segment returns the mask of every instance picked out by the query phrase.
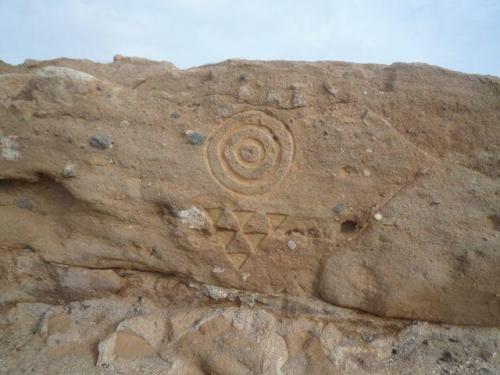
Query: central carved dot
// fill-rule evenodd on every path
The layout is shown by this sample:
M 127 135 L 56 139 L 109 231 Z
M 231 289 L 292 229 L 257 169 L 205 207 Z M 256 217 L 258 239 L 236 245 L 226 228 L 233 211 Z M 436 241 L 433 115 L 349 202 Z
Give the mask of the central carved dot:
M 249 143 L 242 145 L 239 149 L 239 154 L 242 159 L 247 162 L 256 162 L 260 157 L 261 151 L 260 147 L 256 144 L 250 143 Z

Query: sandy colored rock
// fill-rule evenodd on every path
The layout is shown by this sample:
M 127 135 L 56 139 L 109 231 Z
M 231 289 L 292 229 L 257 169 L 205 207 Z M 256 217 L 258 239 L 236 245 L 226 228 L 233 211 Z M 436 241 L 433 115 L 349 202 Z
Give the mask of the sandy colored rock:
M 463 74 L 424 64 L 373 65 L 336 62 L 262 62 L 233 60 L 182 71 L 171 64 L 117 55 L 110 65 L 78 60 L 28 61 L 20 66 L 0 65 L 0 341 L 0 373 L 34 373 L 289 374 L 380 374 L 423 373 L 492 374 L 499 371 L 500 281 L 500 80 L 496 77 Z
M 358 308 L 384 316 L 401 317 L 439 321 L 457 324 L 500 325 L 500 259 L 498 255 L 500 232 L 495 228 L 492 212 L 500 212 L 499 186 L 498 181 L 460 166 L 450 164 L 436 167 L 406 189 L 404 194 L 397 195 L 383 209 L 383 219 L 372 223 L 363 236 L 342 251 L 332 254 L 326 262 L 322 275 L 320 290 L 323 297 L 334 304 Z

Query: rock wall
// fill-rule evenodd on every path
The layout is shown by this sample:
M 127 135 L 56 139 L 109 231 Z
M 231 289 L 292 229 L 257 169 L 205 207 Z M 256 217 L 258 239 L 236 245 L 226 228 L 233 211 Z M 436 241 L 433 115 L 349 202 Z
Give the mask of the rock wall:
M 439 373 L 494 373 L 499 370 L 500 318 L 500 78 L 468 75 L 422 64 L 373 65 L 369 64 L 229 61 L 181 71 L 169 63 L 117 56 L 112 64 L 63 59 L 12 66 L 0 63 L 0 314 L 0 373 L 49 373 L 284 374 Z

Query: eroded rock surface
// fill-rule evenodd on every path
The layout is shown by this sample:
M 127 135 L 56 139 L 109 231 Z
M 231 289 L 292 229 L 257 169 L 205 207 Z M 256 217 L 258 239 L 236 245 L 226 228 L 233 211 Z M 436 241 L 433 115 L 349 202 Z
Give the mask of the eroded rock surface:
M 181 71 L 168 63 L 119 56 L 111 65 L 67 59 L 0 67 L 0 373 L 247 374 L 406 374 L 424 373 L 491 374 L 499 372 L 500 311 L 500 78 L 468 75 L 421 64 L 368 65 L 327 62 L 314 63 L 230 61 Z

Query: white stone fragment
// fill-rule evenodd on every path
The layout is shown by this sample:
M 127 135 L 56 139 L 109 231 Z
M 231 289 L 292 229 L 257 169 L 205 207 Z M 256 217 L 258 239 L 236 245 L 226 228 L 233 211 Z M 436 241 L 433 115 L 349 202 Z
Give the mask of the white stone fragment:
M 225 269 L 221 267 L 217 266 L 213 268 L 212 271 L 212 272 L 217 274 L 220 273 L 224 273 L 225 271 Z
M 62 173 L 65 178 L 69 178 L 74 177 L 76 176 L 75 171 L 76 165 L 73 163 L 68 163 L 64 168 Z
M 21 159 L 21 154 L 19 151 L 19 144 L 16 142 L 17 136 L 10 135 L 0 138 L 0 147 L 2 152 L 2 156 L 5 160 L 10 161 L 15 161 Z
M 208 296 L 212 299 L 216 301 L 220 300 L 225 299 L 229 296 L 228 291 L 223 288 L 211 285 L 204 285 L 204 288 Z
M 383 215 L 382 214 L 378 212 L 378 213 L 375 214 L 374 217 L 377 221 L 379 221 L 383 219 Z
M 189 226 L 189 228 L 196 229 L 200 229 L 204 227 L 205 221 L 205 216 L 204 211 L 194 206 L 188 209 L 178 211 L 178 216 L 181 222 Z
M 293 240 L 289 240 L 288 243 L 288 248 L 291 250 L 295 250 L 297 247 L 297 245 L 295 241 Z

